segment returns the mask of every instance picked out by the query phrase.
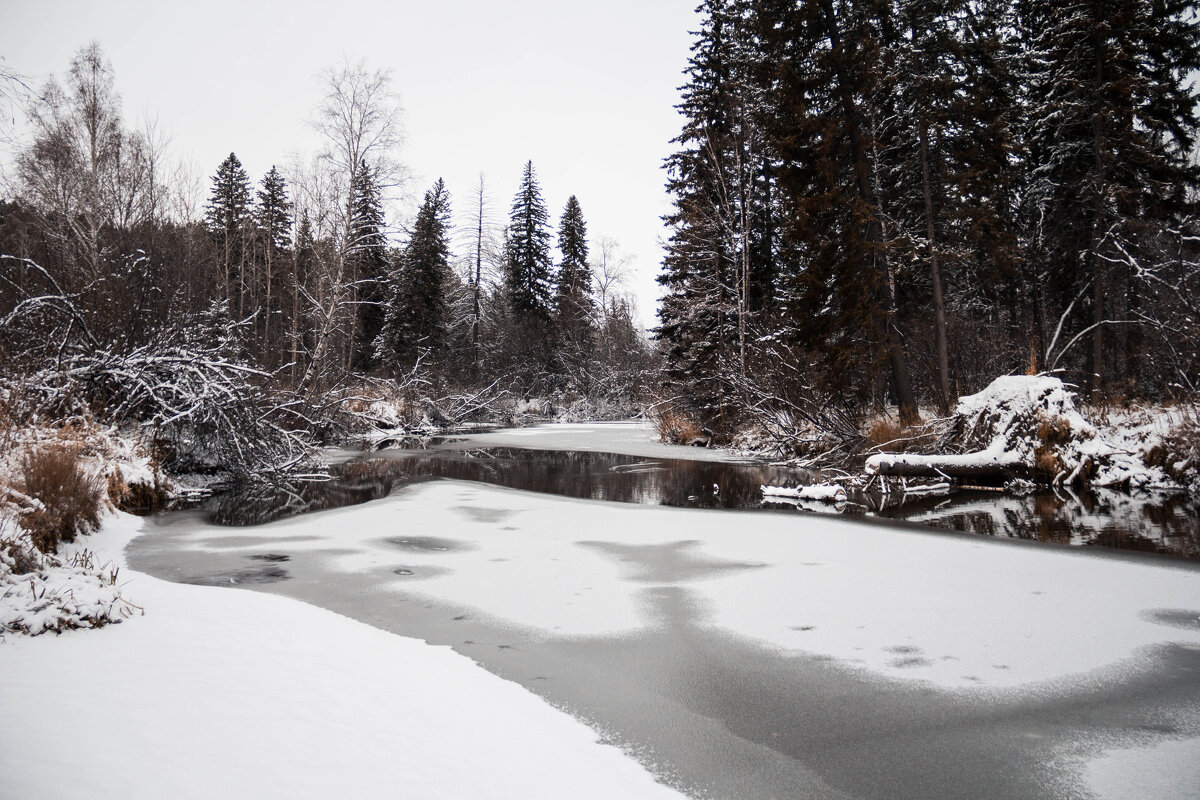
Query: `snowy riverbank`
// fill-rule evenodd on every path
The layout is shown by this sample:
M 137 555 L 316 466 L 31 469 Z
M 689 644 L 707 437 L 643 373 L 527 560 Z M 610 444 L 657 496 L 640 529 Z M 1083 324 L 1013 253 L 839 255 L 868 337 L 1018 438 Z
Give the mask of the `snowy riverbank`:
M 146 608 L 146 614 L 98 631 L 74 631 L 58 636 L 0 638 L 0 796 L 7 798 L 142 798 L 283 797 L 546 798 L 679 797 L 614 747 L 599 744 L 595 732 L 515 684 L 500 679 L 446 648 L 396 636 L 307 604 L 260 593 L 173 584 L 122 568 L 125 594 Z M 124 515 L 108 518 L 103 530 L 85 541 L 99 558 L 121 560 L 124 545 L 141 530 L 144 520 Z

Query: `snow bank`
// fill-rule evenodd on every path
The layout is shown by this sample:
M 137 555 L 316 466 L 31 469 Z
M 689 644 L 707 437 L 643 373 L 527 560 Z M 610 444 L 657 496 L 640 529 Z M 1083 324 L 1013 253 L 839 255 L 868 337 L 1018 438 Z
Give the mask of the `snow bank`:
M 0 640 L 7 634 L 27 634 L 33 636 L 48 632 L 58 633 L 72 629 L 101 627 L 141 613 L 141 609 L 123 596 L 117 583 L 118 570 L 109 564 L 98 564 L 92 551 L 77 548 L 69 555 L 42 554 L 30 542 L 28 535 L 3 530 L 5 523 L 0 522 Z
M 136 573 L 122 572 L 147 609 L 146 615 L 96 634 L 12 639 L 0 644 L 0 796 L 41 800 L 248 797 L 331 798 L 335 797 L 492 798 L 679 798 L 581 723 L 449 650 L 392 635 L 300 602 L 259 593 L 171 584 Z M 91 541 L 111 556 L 142 529 L 143 521 L 122 514 Z
M 1101 428 L 1081 415 L 1068 386 L 1057 378 L 1046 376 L 1001 376 L 979 393 L 961 398 L 955 411 L 956 442 L 969 452 L 943 455 L 882 453 L 867 458 L 865 469 L 869 474 L 948 475 L 955 477 L 995 476 L 1040 478 L 1045 483 L 1086 482 L 1099 487 L 1123 487 L 1133 489 L 1180 488 L 1161 468 L 1148 464 L 1146 438 L 1131 437 L 1121 424 Z

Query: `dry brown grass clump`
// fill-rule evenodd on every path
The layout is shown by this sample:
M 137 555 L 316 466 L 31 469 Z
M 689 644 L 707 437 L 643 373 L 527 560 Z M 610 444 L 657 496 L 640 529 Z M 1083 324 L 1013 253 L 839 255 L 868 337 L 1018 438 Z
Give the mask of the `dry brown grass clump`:
M 654 407 L 649 412 L 649 417 L 657 432 L 661 441 L 668 443 L 690 445 L 706 438 L 700 424 L 684 411 L 673 404 L 665 403 Z
M 898 422 L 886 417 L 880 417 L 872 422 L 866 431 L 867 447 L 871 449 L 885 450 L 892 450 L 891 444 L 899 444 L 901 440 L 908 437 L 907 430 Z
M 99 525 L 102 508 L 102 491 L 96 480 L 84 469 L 78 448 L 67 445 L 54 444 L 27 450 L 20 461 L 19 480 L 21 491 L 41 504 L 20 518 L 20 525 L 29 533 L 34 546 L 43 552 L 53 552 L 60 542 L 72 542 L 78 534 L 94 531 Z

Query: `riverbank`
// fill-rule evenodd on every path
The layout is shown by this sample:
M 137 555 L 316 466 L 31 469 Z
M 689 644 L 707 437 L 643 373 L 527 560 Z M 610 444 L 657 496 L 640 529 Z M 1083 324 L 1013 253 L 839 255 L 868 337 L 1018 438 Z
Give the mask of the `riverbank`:
M 143 531 L 147 521 L 122 514 L 108 517 L 102 530 L 85 540 L 94 557 L 119 570 L 122 593 L 147 611 L 103 631 L 0 638 L 0 772 L 4 797 L 73 798 L 301 797 L 544 798 L 680 797 L 583 724 L 444 647 L 396 636 L 301 602 L 259 593 L 167 583 L 124 567 L 124 546 Z

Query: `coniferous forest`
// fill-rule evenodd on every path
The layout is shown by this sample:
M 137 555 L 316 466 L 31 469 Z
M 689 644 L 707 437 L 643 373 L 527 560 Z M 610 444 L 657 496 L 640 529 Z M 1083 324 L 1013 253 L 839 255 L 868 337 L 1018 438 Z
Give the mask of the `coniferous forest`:
M 1200 264 L 1197 259 L 1196 70 L 1200 63 L 1195 9 L 1188 2 L 1056 2 L 927 0 L 774 2 L 770 0 L 706 0 L 679 106 L 686 120 L 667 165 L 673 206 L 659 334 L 671 390 L 704 424 L 728 433 L 753 418 L 785 415 L 836 426 L 841 414 L 894 405 L 905 423 L 917 420 L 920 408 L 945 416 L 959 395 L 977 391 L 997 375 L 1054 371 L 1098 401 L 1190 397 L 1200 379 Z

